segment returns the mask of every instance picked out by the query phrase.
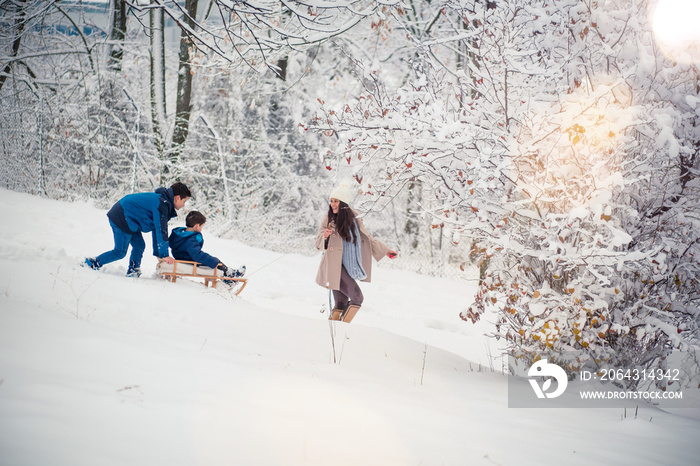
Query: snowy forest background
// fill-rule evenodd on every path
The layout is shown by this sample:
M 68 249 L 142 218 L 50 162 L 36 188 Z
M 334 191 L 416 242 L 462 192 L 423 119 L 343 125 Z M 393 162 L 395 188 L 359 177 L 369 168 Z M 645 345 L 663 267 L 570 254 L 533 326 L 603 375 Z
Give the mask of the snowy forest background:
M 0 180 L 5 188 L 58 199 L 90 199 L 105 209 L 124 195 L 183 180 L 194 189 L 191 206 L 209 216 L 208 231 L 278 251 L 312 251 L 312 240 L 332 186 L 343 177 L 355 180 L 356 205 L 374 234 L 401 251 L 399 266 L 434 274 L 454 274 L 479 266 L 480 290 L 464 302 L 465 326 L 494 309 L 498 314 L 496 338 L 504 338 L 511 353 L 530 362 L 549 352 L 572 372 L 604 363 L 620 367 L 667 368 L 670 353 L 683 354 L 683 383 L 657 382 L 664 390 L 698 385 L 698 346 L 700 338 L 700 155 L 700 43 L 667 38 L 652 27 L 656 0 L 257 1 L 243 2 L 225 0 L 77 1 L 1 0 L 0 5 Z

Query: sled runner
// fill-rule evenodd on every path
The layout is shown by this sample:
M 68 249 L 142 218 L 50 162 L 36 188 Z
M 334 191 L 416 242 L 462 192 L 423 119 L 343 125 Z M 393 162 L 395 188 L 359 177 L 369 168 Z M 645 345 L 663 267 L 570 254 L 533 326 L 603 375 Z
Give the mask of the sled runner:
M 235 291 L 236 297 L 244 289 L 247 284 L 247 279 L 243 278 L 225 277 L 221 270 L 204 266 L 196 262 L 188 261 L 176 260 L 173 264 L 169 264 L 161 260 L 157 266 L 157 272 L 167 280 L 174 283 L 178 277 L 199 278 L 204 279 L 204 283 L 207 288 L 211 282 L 212 287 L 216 287 L 218 281 L 222 281 L 229 285 L 237 287 Z

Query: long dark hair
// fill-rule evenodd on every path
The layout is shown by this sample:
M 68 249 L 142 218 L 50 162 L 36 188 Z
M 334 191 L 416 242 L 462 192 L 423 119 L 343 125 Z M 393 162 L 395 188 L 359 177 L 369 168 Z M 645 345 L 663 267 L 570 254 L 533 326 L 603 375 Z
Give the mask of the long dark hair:
M 338 233 L 345 241 L 357 244 L 357 239 L 354 234 L 355 216 L 352 210 L 347 203 L 340 201 L 338 213 L 334 214 L 331 206 L 329 205 L 328 217 L 329 222 L 334 221 Z

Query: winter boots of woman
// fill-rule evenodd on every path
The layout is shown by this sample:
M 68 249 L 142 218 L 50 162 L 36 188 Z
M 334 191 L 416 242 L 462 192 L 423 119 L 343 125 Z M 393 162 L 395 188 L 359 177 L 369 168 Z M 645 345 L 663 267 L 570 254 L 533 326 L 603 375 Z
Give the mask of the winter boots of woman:
M 361 306 L 350 304 L 344 310 L 339 308 L 335 308 L 331 311 L 331 315 L 329 316 L 329 320 L 342 321 L 348 323 L 354 318 L 358 311 Z
M 361 306 L 357 305 L 350 304 L 342 315 L 341 320 L 344 322 L 349 323 L 354 318 L 358 311 L 360 307 Z

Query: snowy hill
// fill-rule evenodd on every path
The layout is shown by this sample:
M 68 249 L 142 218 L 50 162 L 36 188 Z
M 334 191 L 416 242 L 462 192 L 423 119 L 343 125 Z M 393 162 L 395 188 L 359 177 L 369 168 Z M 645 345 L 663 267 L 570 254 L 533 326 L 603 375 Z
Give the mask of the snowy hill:
M 321 310 L 328 294 L 313 282 L 319 258 L 254 249 L 205 234 L 205 249 L 230 264 L 247 264 L 250 282 L 239 298 L 185 279 L 173 285 L 154 276 L 155 258 L 146 255 L 141 279 L 124 278 L 126 259 L 97 272 L 77 266 L 83 258 L 111 249 L 111 232 L 103 211 L 84 203 L 65 203 L 2 190 L 0 264 L 0 465 L 361 465 L 698 464 L 700 428 L 697 410 L 671 412 L 641 407 L 636 418 L 620 409 L 508 409 L 507 379 L 489 356 L 496 353 L 495 344 L 482 336 L 489 323 L 471 327 L 457 318 L 474 290 L 468 282 L 421 276 L 403 271 L 377 268 L 373 283 L 362 285 L 367 302 L 351 325 L 340 323 L 330 326 Z

